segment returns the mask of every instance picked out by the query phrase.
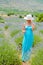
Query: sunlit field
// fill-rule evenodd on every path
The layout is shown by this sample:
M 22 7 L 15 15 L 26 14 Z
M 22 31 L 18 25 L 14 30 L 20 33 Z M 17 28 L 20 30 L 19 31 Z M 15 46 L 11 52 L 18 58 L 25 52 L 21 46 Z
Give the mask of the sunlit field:
M 22 31 L 22 25 L 25 21 L 26 22 L 23 18 L 25 16 L 30 13 L 34 16 L 35 20 L 33 22 L 35 25 L 35 29 L 33 33 L 34 33 L 34 40 L 32 48 L 32 52 L 30 60 L 31 64 L 32 65 L 43 65 L 43 12 L 39 12 L 35 11 L 33 12 L 21 10 L 16 9 L 12 9 L 6 8 L 8 9 L 4 8 L 6 9 L 3 8 L 0 8 L 0 65 L 22 65 L 21 55 L 22 51 L 21 53 L 22 47 L 23 34 Z

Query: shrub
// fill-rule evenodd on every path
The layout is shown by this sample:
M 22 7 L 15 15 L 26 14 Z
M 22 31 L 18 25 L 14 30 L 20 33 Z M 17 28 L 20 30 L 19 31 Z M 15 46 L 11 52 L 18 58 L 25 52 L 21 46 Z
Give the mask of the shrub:
M 0 18 L 0 23 L 4 23 L 5 22 L 3 18 L 1 16 Z
M 14 12 L 11 12 L 7 14 L 8 16 L 13 15 L 14 15 Z
M 41 17 L 40 22 L 43 22 L 43 18 L 42 19 Z
M 5 25 L 4 29 L 5 28 L 6 31 L 9 27 L 8 25 Z
M 19 30 L 15 30 L 13 31 L 12 31 L 10 35 L 12 36 L 10 37 L 14 37 L 14 35 L 15 35 L 19 32 L 21 31 Z
M 19 18 L 23 18 L 20 14 Z
M 32 14 L 36 16 L 37 17 L 38 17 L 40 13 L 38 12 L 33 12 Z
M 36 20 L 38 22 L 43 22 L 43 13 L 39 14 Z
M 0 43 L 0 65 L 21 65 L 21 61 L 18 54 L 17 50 L 15 48 L 14 44 L 10 44 L 8 41 L 4 40 L 1 42 Z

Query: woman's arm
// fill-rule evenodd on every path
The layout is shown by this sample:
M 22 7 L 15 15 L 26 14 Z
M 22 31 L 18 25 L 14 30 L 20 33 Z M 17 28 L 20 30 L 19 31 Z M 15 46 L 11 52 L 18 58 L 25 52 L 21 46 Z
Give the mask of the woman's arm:
M 22 27 L 22 31 L 24 34 L 25 30 L 25 24 L 23 24 Z
M 32 24 L 32 30 L 36 29 L 35 28 L 35 24 L 33 22 Z

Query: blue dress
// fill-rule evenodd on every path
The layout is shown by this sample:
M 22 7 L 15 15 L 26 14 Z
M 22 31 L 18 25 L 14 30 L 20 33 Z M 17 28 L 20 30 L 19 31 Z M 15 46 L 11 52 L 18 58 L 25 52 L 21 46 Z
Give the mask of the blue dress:
M 25 26 L 25 30 L 27 31 L 24 32 L 22 44 L 22 61 L 26 61 L 30 59 L 31 52 L 33 41 L 34 40 L 33 35 L 32 26 Z

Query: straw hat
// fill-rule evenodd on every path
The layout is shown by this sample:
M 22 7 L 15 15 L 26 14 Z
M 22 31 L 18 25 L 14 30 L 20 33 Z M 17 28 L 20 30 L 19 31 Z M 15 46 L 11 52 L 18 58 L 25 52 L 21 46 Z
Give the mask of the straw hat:
M 29 14 L 25 17 L 23 18 L 26 20 L 34 20 L 34 19 L 31 14 Z

